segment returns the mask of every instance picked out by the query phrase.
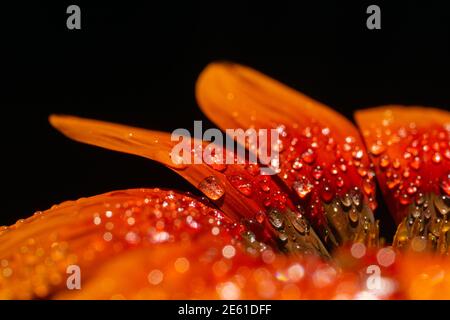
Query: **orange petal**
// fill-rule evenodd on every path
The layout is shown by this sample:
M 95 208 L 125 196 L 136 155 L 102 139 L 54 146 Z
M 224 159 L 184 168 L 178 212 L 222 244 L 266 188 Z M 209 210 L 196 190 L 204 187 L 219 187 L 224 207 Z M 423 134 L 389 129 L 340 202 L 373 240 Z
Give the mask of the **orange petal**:
M 203 161 L 199 164 L 185 164 L 175 167 L 171 165 L 172 161 L 171 156 L 172 149 L 179 141 L 173 142 L 169 134 L 161 132 L 151 131 L 98 121 L 67 116 L 53 116 L 49 119 L 53 125 L 64 134 L 75 140 L 115 150 L 143 156 L 160 162 L 168 166 L 198 188 L 228 215 L 237 221 L 245 217 L 245 222 L 258 238 L 268 242 L 280 242 L 282 249 L 291 252 L 307 252 L 327 256 L 327 251 L 307 221 L 302 217 L 288 197 L 276 184 L 270 176 L 261 176 L 257 165 L 208 165 Z M 197 155 L 199 148 L 195 148 L 195 157 L 203 157 L 202 151 Z M 204 143 L 200 142 L 200 147 L 204 147 Z M 279 212 L 287 212 L 280 216 Z M 194 143 L 194 138 L 188 144 Z
M 161 163 L 169 167 L 196 187 L 202 184 L 207 186 L 205 179 L 216 176 L 220 176 L 222 174 L 205 164 L 191 165 L 186 165 L 179 161 L 173 161 L 171 157 L 172 150 L 178 141 L 171 141 L 171 135 L 167 133 L 142 129 L 111 123 L 100 121 L 69 116 L 57 115 L 51 115 L 50 120 L 51 124 L 65 135 L 77 141 L 117 151 L 141 156 Z M 205 186 L 204 191 L 211 191 L 205 194 L 213 200 L 219 200 L 217 202 L 225 213 L 236 219 L 240 217 L 235 213 L 238 213 L 243 216 L 252 216 L 254 212 L 249 205 L 244 202 L 238 191 L 231 187 L 227 181 L 223 177 L 218 180 L 215 190 L 207 190 Z M 226 197 L 222 197 L 225 190 L 228 190 Z M 211 189 L 214 183 L 210 183 Z
M 0 298 L 26 299 L 31 298 L 47 298 L 56 295 L 70 293 L 66 286 L 68 265 L 76 265 L 81 269 L 82 285 L 91 283 L 90 278 L 96 274 L 96 269 L 127 256 L 136 250 L 146 250 L 152 257 L 155 267 L 178 257 L 194 260 L 199 259 L 200 254 L 208 255 L 207 247 L 203 245 L 196 246 L 197 242 L 217 247 L 228 245 L 244 245 L 244 250 L 257 252 L 267 247 L 257 241 L 249 242 L 253 236 L 241 226 L 231 221 L 218 211 L 189 196 L 159 189 L 138 189 L 112 192 L 89 198 L 64 203 L 44 212 L 39 212 L 29 219 L 18 221 L 15 225 L 2 229 L 0 237 L 0 260 L 1 264 L 0 283 Z M 95 286 L 100 288 L 105 284 L 96 282 Z M 198 248 L 197 252 L 188 248 Z M 181 282 L 172 284 L 182 286 Z
M 450 225 L 447 219 L 447 215 L 450 211 L 450 113 L 445 111 L 431 108 L 394 106 L 394 105 L 358 111 L 356 117 L 376 169 L 377 177 L 390 211 L 396 221 L 400 224 L 395 241 L 398 246 L 409 244 L 414 247 L 414 243 L 408 242 L 416 237 L 427 239 L 429 248 L 436 248 L 442 252 L 447 252 L 449 243 L 446 235 Z
M 371 244 L 376 244 L 378 240 L 378 225 L 373 217 L 372 210 L 376 208 L 374 175 L 369 165 L 369 159 L 357 130 L 347 119 L 320 103 L 258 72 L 246 67 L 229 63 L 213 63 L 206 68 L 199 77 L 196 88 L 198 102 L 205 114 L 223 129 L 241 128 L 245 130 L 250 128 L 261 129 L 277 129 L 280 135 L 279 145 L 281 170 L 279 176 L 305 211 L 307 216 L 318 228 L 332 246 L 349 241 L 364 241 Z
M 255 240 L 253 235 L 240 225 L 229 220 L 219 211 L 187 195 L 156 189 L 138 189 L 113 192 L 61 204 L 2 230 L 0 236 L 0 299 L 54 298 L 59 299 L 200 299 L 312 298 L 333 298 L 340 283 L 351 281 L 350 294 L 362 286 L 356 274 L 345 272 L 312 256 L 294 258 L 276 254 L 267 246 Z M 319 271 L 324 279 L 320 283 L 312 276 Z M 79 288 L 68 285 L 77 285 L 76 275 L 80 275 Z M 68 267 L 78 266 L 80 273 Z
M 417 299 L 446 298 L 450 297 L 450 281 L 446 275 L 450 269 L 448 259 L 397 253 L 388 247 L 376 251 L 353 247 L 349 252 L 343 247 L 336 255 L 336 263 L 326 263 L 313 256 L 296 257 L 276 254 L 267 246 L 254 240 L 248 231 L 228 219 L 220 212 L 187 195 L 155 189 L 138 189 L 113 192 L 61 204 L 2 230 L 0 236 L 0 299 L 52 298 L 57 299 L 296 299 L 413 298 Z M 378 264 L 381 277 L 380 288 L 367 288 L 368 278 Z M 68 284 L 75 284 L 73 271 L 67 272 L 69 266 L 79 266 L 80 288 L 69 289 Z

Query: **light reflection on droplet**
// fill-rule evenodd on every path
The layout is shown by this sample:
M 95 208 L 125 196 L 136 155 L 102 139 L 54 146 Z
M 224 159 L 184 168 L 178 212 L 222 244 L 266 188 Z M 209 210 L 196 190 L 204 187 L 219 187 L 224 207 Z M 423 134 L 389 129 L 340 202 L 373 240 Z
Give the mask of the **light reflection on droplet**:
M 174 264 L 175 270 L 180 273 L 184 273 L 188 271 L 190 267 L 190 263 L 188 259 L 184 257 L 181 257 L 176 260 Z
M 395 257 L 396 255 L 393 249 L 388 247 L 387 248 L 383 248 L 378 251 L 377 255 L 377 259 L 378 263 L 382 266 L 387 267 L 391 265 L 395 262 Z
M 230 259 L 234 257 L 236 253 L 236 252 L 235 248 L 231 245 L 226 245 L 222 250 L 222 254 L 225 258 Z
M 163 280 L 164 276 L 163 272 L 157 269 L 154 269 L 149 273 L 147 278 L 150 284 L 155 285 L 156 285 L 160 284 Z
M 104 232 L 103 239 L 108 242 L 112 240 L 113 237 L 111 233 L 110 232 L 106 232 L 105 234 Z
M 300 281 L 304 276 L 305 272 L 303 266 L 297 263 L 289 267 L 289 268 L 287 273 L 290 280 L 294 282 Z
M 337 273 L 335 269 L 331 267 L 325 267 L 318 269 L 313 275 L 313 281 L 314 285 L 318 288 L 322 288 L 329 285 L 333 282 L 335 278 Z
M 221 230 L 217 227 L 213 227 L 211 230 L 212 235 L 216 236 L 219 235 L 220 231 Z
M 240 289 L 235 283 L 231 282 L 226 282 L 218 285 L 216 290 L 222 300 L 235 300 L 240 298 Z
M 95 225 L 100 225 L 101 223 L 101 218 L 99 216 L 95 216 L 97 217 L 94 217 L 93 221 Z
M 358 259 L 362 258 L 365 254 L 366 252 L 366 248 L 364 244 L 362 243 L 354 243 L 351 248 L 351 252 L 352 256 Z

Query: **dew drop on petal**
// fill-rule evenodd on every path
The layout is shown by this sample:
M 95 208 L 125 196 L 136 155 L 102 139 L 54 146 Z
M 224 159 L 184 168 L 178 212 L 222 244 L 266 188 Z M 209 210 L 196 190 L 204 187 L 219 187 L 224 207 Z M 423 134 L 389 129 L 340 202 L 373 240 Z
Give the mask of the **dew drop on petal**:
M 385 146 L 380 143 L 375 143 L 377 144 L 373 144 L 370 148 L 370 153 L 375 156 L 379 156 L 380 155 L 386 150 Z
M 150 284 L 155 285 L 156 285 L 160 284 L 163 280 L 164 276 L 163 272 L 157 269 L 153 270 L 149 273 L 147 278 Z
M 185 273 L 189 270 L 190 266 L 190 263 L 188 259 L 184 257 L 182 257 L 175 260 L 174 266 L 175 270 L 179 273 Z
M 240 298 L 240 289 L 235 283 L 231 282 L 226 282 L 218 285 L 216 290 L 219 295 L 220 298 L 224 300 L 235 300 Z
M 313 171 L 313 175 L 314 179 L 319 180 L 320 180 L 323 174 L 323 169 L 319 166 L 317 166 Z
M 353 244 L 351 248 L 351 252 L 352 256 L 358 259 L 362 258 L 366 253 L 366 247 L 363 243 L 357 242 Z
M 442 157 L 439 152 L 435 152 L 437 153 L 434 153 L 432 157 L 432 161 L 436 164 L 439 164 L 441 162 L 442 158 Z
M 384 267 L 387 267 L 391 265 L 395 262 L 396 255 L 393 249 L 388 247 L 387 247 L 379 250 L 377 254 L 377 260 L 380 265 Z
M 373 195 L 375 192 L 375 186 L 374 182 L 370 179 L 367 178 L 366 180 L 365 178 L 362 184 L 362 187 L 366 195 Z
M 383 155 L 380 159 L 380 162 L 379 163 L 381 168 L 387 168 L 390 164 L 390 160 L 388 156 L 387 155 Z
M 342 177 L 338 176 L 336 180 L 336 185 L 340 188 L 342 188 L 343 187 L 345 183 L 344 184 L 344 179 Z
M 265 217 L 266 217 L 265 213 L 261 211 L 260 211 L 257 213 L 256 214 L 255 218 L 257 222 L 261 224 L 262 223 L 265 221 Z
M 440 183 L 440 185 L 442 192 L 448 196 L 450 196 L 450 173 L 449 173 L 443 177 Z
M 355 159 L 359 160 L 362 159 L 362 158 L 364 154 L 362 150 L 358 150 L 356 151 L 355 151 L 353 155 Z
M 222 254 L 226 259 L 230 259 L 234 257 L 236 253 L 234 246 L 230 245 L 226 245 L 222 250 Z
M 234 187 L 239 191 L 246 196 L 250 196 L 251 195 L 253 191 L 252 184 L 246 179 L 241 176 L 235 175 L 237 176 L 232 176 L 228 177 L 228 179 L 233 186 Z
M 312 190 L 314 186 L 306 179 L 308 178 L 304 178 L 301 180 L 295 181 L 293 184 L 293 188 L 294 190 L 301 199 L 304 199 Z
M 330 202 L 333 198 L 334 193 L 333 192 L 332 188 L 327 184 L 324 184 L 322 188 L 321 194 L 322 200 L 326 202 Z
M 217 200 L 221 198 L 225 193 L 225 191 L 221 184 L 219 182 L 217 178 L 213 176 L 210 176 L 206 178 L 198 185 L 199 190 L 203 192 L 206 196 L 212 200 Z
M 312 164 L 315 160 L 315 155 L 313 150 L 311 149 L 309 149 L 303 153 L 301 157 L 304 162 L 308 164 Z

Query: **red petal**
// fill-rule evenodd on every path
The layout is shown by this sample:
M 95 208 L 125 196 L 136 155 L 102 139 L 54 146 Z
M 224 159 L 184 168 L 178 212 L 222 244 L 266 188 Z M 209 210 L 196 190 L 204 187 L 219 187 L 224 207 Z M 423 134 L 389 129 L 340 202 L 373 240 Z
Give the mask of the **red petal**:
M 349 241 L 363 241 L 376 244 L 378 237 L 378 226 L 373 217 L 371 210 L 375 209 L 375 188 L 373 173 L 369 165 L 369 159 L 357 130 L 349 121 L 329 108 L 305 96 L 258 72 L 246 67 L 229 63 L 215 63 L 208 66 L 200 75 L 197 85 L 197 98 L 202 109 L 211 119 L 223 129 L 241 128 L 245 130 L 251 128 L 261 129 L 276 128 L 280 134 L 279 142 L 281 171 L 279 176 L 305 211 L 306 217 L 314 222 L 321 232 L 322 236 L 332 245 Z
M 450 225 L 447 221 L 447 215 L 450 210 L 450 187 L 450 113 L 438 109 L 417 107 L 386 106 L 378 108 L 363 110 L 356 113 L 356 118 L 375 166 L 378 180 L 390 210 L 396 222 L 400 224 L 395 240 L 397 245 L 402 246 L 415 237 L 428 239 L 429 246 L 443 252 L 448 251 L 448 241 L 445 236 Z

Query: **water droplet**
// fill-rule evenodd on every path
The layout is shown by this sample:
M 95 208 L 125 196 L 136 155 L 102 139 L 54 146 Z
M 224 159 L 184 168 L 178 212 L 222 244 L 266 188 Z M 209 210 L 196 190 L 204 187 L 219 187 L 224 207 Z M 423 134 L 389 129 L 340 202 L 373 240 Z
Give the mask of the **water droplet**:
M 400 180 L 398 178 L 394 177 L 392 178 L 387 180 L 386 184 L 387 184 L 388 189 L 392 190 L 393 189 L 400 183 Z
M 411 200 L 409 196 L 405 193 L 400 196 L 399 200 L 402 205 L 407 205 L 409 204 Z
M 432 214 L 431 210 L 429 209 L 431 208 L 426 208 L 424 211 L 424 216 L 426 219 L 430 219 Z
M 449 173 L 443 177 L 440 183 L 440 185 L 441 189 L 445 195 L 450 196 L 450 173 Z
M 354 152 L 353 155 L 354 158 L 359 160 L 362 159 L 362 158 L 364 154 L 362 150 L 358 150 Z
M 296 158 L 292 165 L 292 167 L 294 170 L 298 170 L 302 168 L 303 166 L 302 161 L 301 163 L 300 159 L 297 158 L 297 160 Z
M 412 209 L 411 213 L 412 217 L 417 219 L 418 218 L 420 217 L 421 212 L 420 207 L 416 206 Z
M 387 168 L 390 164 L 390 160 L 388 156 L 387 155 L 383 155 L 380 159 L 380 167 L 383 168 Z
M 281 242 L 286 243 L 288 240 L 288 236 L 284 233 L 280 233 L 279 235 L 279 239 Z
M 407 194 L 411 195 L 417 192 L 417 187 L 415 185 L 411 184 L 406 190 Z
M 322 188 L 321 195 L 322 198 L 325 202 L 329 202 L 333 199 L 334 193 L 332 189 L 328 184 L 324 184 Z
M 311 138 L 312 136 L 311 128 L 310 127 L 306 127 L 306 129 L 305 127 L 302 133 L 303 136 L 307 138 Z
M 301 199 L 304 199 L 312 190 L 314 186 L 308 181 L 306 177 L 302 177 L 304 178 L 301 180 L 295 181 L 293 184 L 293 188 L 294 190 Z
M 305 234 L 309 232 L 309 226 L 305 219 L 302 217 L 298 217 L 295 219 L 295 223 L 293 224 L 296 230 L 301 234 Z
M 270 191 L 270 187 L 268 183 L 267 179 L 263 179 L 260 183 L 259 185 L 260 185 L 262 191 L 264 192 L 268 192 Z
M 221 198 L 225 193 L 225 191 L 221 184 L 220 184 L 218 179 L 214 176 L 210 176 L 206 178 L 198 185 L 199 190 L 203 192 L 206 196 L 212 200 L 217 200 Z
M 265 214 L 263 211 L 259 211 L 258 214 L 257 212 L 255 218 L 258 223 L 262 224 L 265 220 L 266 215 Z
M 410 175 L 410 171 L 407 169 L 405 169 L 402 175 L 403 175 L 404 178 L 408 178 Z
M 362 184 L 363 190 L 364 191 L 366 195 L 373 195 L 375 191 L 375 185 L 372 179 L 367 178 L 366 180 L 365 178 Z
M 323 169 L 319 166 L 317 166 L 314 170 L 312 174 L 314 178 L 314 179 L 319 180 L 320 180 L 323 174 Z
M 420 194 L 417 194 L 416 199 L 415 201 L 418 206 L 422 206 L 424 204 L 425 200 L 425 198 L 423 194 L 422 193 L 418 193 Z
M 398 169 L 400 167 L 401 163 L 399 159 L 397 158 L 395 159 L 394 160 L 392 164 L 394 168 L 394 169 Z
M 353 223 L 357 223 L 359 219 L 359 215 L 358 211 L 354 208 L 353 207 L 350 211 L 348 216 L 350 221 Z
M 360 207 L 362 203 L 362 197 L 361 193 L 358 188 L 355 188 L 352 193 L 351 195 L 351 199 L 353 203 L 356 207 Z
M 384 145 L 383 146 L 379 140 L 376 144 L 374 144 L 370 147 L 370 151 L 374 156 L 378 156 L 382 154 L 386 149 Z
M 432 157 L 432 161 L 436 164 L 440 163 L 442 159 L 442 155 L 441 157 L 440 153 L 436 152 L 437 153 L 434 153 Z
M 342 188 L 344 185 L 344 181 L 342 177 L 338 176 L 336 180 L 336 185 L 340 188 Z
M 301 157 L 304 162 L 308 164 L 312 164 L 315 160 L 315 155 L 313 150 L 311 149 L 309 149 L 303 153 Z
M 352 201 L 351 197 L 348 193 L 346 194 L 341 198 L 341 202 L 344 207 L 348 208 L 352 205 Z
M 239 191 L 246 196 L 250 196 L 251 195 L 253 191 L 252 184 L 248 180 L 241 176 L 237 175 L 233 176 L 229 176 L 227 177 L 231 184 Z
M 336 175 L 338 174 L 338 170 L 335 164 L 333 164 L 330 171 L 332 175 Z
M 442 196 L 436 196 L 434 200 L 434 204 L 439 213 L 443 215 L 447 215 L 450 211 L 450 197 L 444 195 Z
M 362 177 L 366 176 L 368 172 L 367 173 L 367 169 L 363 166 L 359 166 L 357 170 L 359 175 Z
M 252 243 L 256 242 L 256 237 L 254 233 L 250 231 L 246 231 L 242 233 L 242 237 L 247 241 L 250 243 Z
M 450 160 L 450 149 L 446 149 L 446 150 L 444 154 L 445 158 L 449 160 Z
M 269 214 L 269 221 L 272 226 L 277 229 L 281 229 L 283 226 L 283 220 L 280 213 L 276 210 L 272 210 Z

